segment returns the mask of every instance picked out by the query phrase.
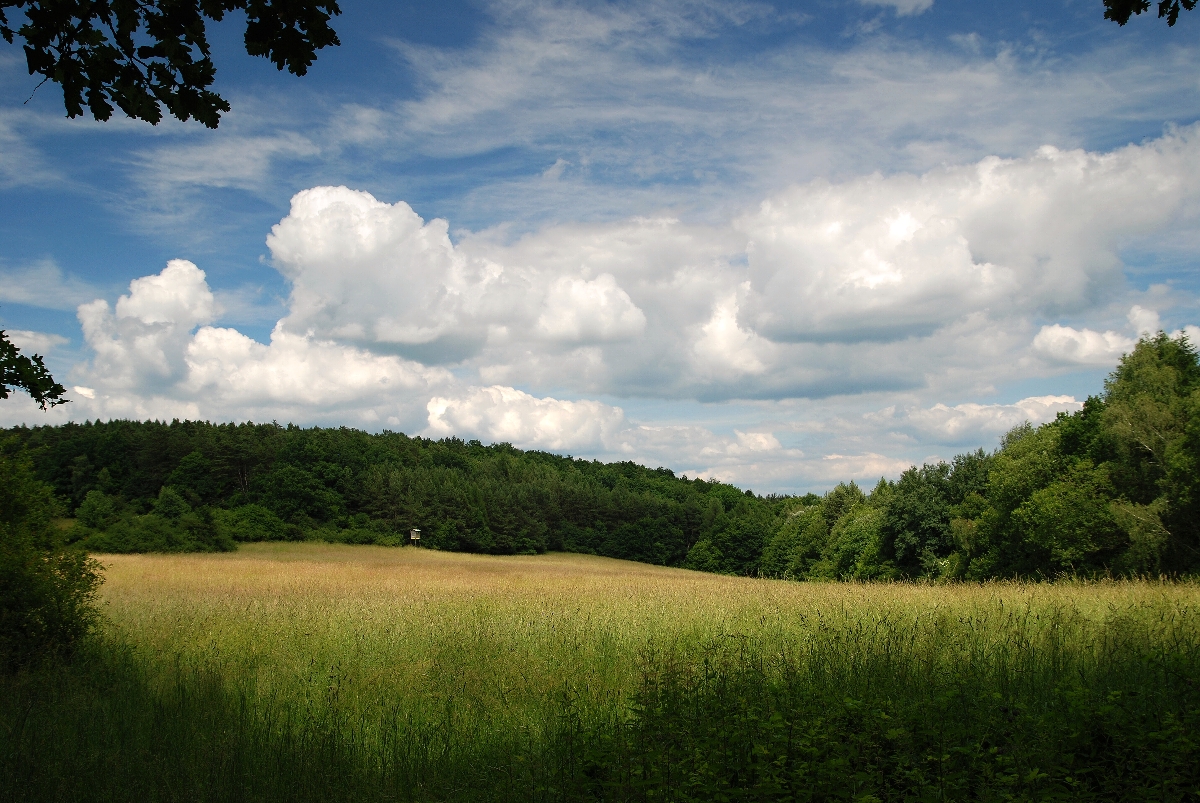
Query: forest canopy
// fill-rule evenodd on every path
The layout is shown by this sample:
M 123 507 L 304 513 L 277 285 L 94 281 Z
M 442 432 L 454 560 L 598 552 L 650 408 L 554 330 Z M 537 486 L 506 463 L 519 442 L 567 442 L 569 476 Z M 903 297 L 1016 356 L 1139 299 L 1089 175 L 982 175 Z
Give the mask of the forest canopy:
M 1200 365 L 1193 345 L 1161 333 L 1140 341 L 1081 410 L 1036 428 L 1027 424 L 1010 431 L 995 450 L 961 454 L 950 462 L 910 468 L 896 482 L 882 479 L 870 490 L 845 482 L 822 496 L 759 496 L 728 484 L 676 476 L 670 469 L 601 462 L 452 438 L 433 440 L 396 433 L 244 423 L 112 421 L 9 429 L 9 439 L 27 451 L 37 476 L 75 517 L 67 538 L 95 551 L 181 551 L 233 549 L 238 542 L 313 538 L 351 543 L 402 544 L 417 527 L 427 548 L 496 554 L 572 551 L 722 573 L 804 579 L 910 579 L 1195 574 L 1200 564 Z

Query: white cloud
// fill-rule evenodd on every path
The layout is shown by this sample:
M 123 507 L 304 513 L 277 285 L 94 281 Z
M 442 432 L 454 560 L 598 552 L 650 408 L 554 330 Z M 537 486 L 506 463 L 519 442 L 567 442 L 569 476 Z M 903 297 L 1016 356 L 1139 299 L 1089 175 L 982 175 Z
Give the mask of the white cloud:
M 741 320 L 763 335 L 780 341 L 889 339 L 930 332 L 976 309 L 999 315 L 1086 309 L 1120 287 L 1123 266 L 1118 253 L 1123 239 L 1167 225 L 1200 190 L 1200 135 L 1195 128 L 1146 144 L 1102 154 L 1044 148 L 1026 159 L 987 158 L 974 165 L 937 169 L 921 176 L 871 176 L 836 185 L 820 181 L 796 187 L 763 203 L 759 211 L 737 222 L 750 238 L 749 257 L 753 292 L 747 297 Z
M 872 452 L 866 452 L 859 454 L 842 454 L 834 453 L 823 455 L 819 470 L 813 472 L 811 476 L 831 484 L 853 480 L 861 484 L 866 484 L 883 477 L 895 478 L 910 467 L 910 461 L 895 458 Z
M 11 329 L 5 331 L 6 338 L 26 355 L 38 354 L 43 356 L 70 342 L 65 338 L 56 334 L 24 330 L 17 330 Z
M 276 161 L 292 159 L 312 159 L 320 156 L 320 148 L 307 138 L 292 132 L 265 136 L 245 135 L 231 135 L 215 138 L 206 136 L 201 143 L 191 143 L 146 151 L 139 156 L 142 167 L 141 179 L 157 193 L 169 195 L 177 193 L 186 185 L 219 188 L 234 188 L 253 191 L 262 187 Z M 230 120 L 228 115 L 222 122 L 222 129 L 228 130 L 238 119 Z
M 214 311 L 214 301 L 203 272 L 187 260 L 171 260 L 160 274 L 136 279 L 130 283 L 130 294 L 119 297 L 114 314 L 107 301 L 100 299 L 79 306 L 77 313 L 86 342 L 95 354 L 87 371 L 102 379 L 105 386 L 125 389 L 137 393 L 161 389 L 182 379 L 186 371 L 184 351 L 194 329 L 199 325 L 211 321 Z
M 393 398 L 401 399 L 425 392 L 433 385 L 448 380 L 447 373 L 389 356 L 378 356 L 348 346 L 276 330 L 269 345 L 261 344 L 232 329 L 205 327 L 198 331 L 186 349 L 188 375 L 184 386 L 194 397 L 213 401 L 229 408 L 281 404 L 323 408 L 341 407 L 348 404 L 364 407 L 374 406 Z
M 738 297 L 735 293 L 715 304 L 711 318 L 700 327 L 700 335 L 693 347 L 693 354 L 702 376 L 723 379 L 733 379 L 745 375 L 761 374 L 767 370 L 767 352 L 771 350 L 771 344 L 767 343 L 754 332 L 741 328 L 738 323 Z
M 0 108 L 0 187 L 29 187 L 42 188 L 62 181 L 61 172 L 47 165 L 33 138 L 25 135 L 24 129 L 34 116 L 22 110 L 15 110 L 11 108 Z
M 428 425 L 424 434 L 431 437 L 457 436 L 512 443 L 521 448 L 544 449 L 601 456 L 608 459 L 631 460 L 648 465 L 669 465 L 692 476 L 727 480 L 769 477 L 773 483 L 795 478 L 797 460 L 803 457 L 801 450 L 785 448 L 771 431 L 734 431 L 732 436 L 718 435 L 701 425 L 651 425 L 628 421 L 622 409 L 593 400 L 570 401 L 538 397 L 506 386 L 469 387 L 451 396 L 434 396 L 427 405 Z
M 1155 335 L 1161 328 L 1159 314 L 1154 310 L 1144 308 L 1139 305 L 1134 305 L 1130 310 L 1127 317 L 1130 324 L 1138 336 Z
M 519 149 L 529 160 L 527 175 L 498 177 L 466 190 L 456 201 L 464 215 L 490 226 L 497 219 L 529 221 L 640 214 L 649 209 L 687 209 L 709 218 L 775 193 L 783 182 L 884 171 L 925 171 L 938 165 L 976 161 L 986 154 L 1017 155 L 1048 142 L 1062 148 L 1119 142 L 1159 129 L 1166 120 L 1191 120 L 1197 97 L 1195 48 L 1177 42 L 1159 59 L 1148 59 L 1126 38 L 1095 37 L 1085 48 L 1031 21 L 1032 35 L 967 48 L 940 46 L 940 37 L 897 38 L 893 25 L 825 49 L 794 32 L 805 29 L 803 15 L 756 4 L 656 3 L 627 6 L 500 2 L 484 6 L 494 22 L 484 23 L 472 48 L 396 45 L 420 79 L 421 93 L 398 106 L 394 126 L 398 146 L 436 159 Z M 747 21 L 774 34 L 749 56 L 730 60 L 724 47 L 700 54 L 696 43 L 720 38 Z M 932 8 L 930 0 L 877 0 L 904 16 Z M 548 182 L 541 173 L 559 160 L 572 163 L 570 173 Z
M 967 403 L 950 406 L 940 403 L 928 408 L 909 407 L 900 409 L 894 406 L 864 416 L 865 420 L 884 428 L 916 433 L 925 442 L 948 444 L 980 444 L 992 441 L 1014 427 L 1026 422 L 1036 426 L 1053 420 L 1059 412 L 1074 412 L 1082 408 L 1082 403 L 1070 396 L 1041 396 L 1025 398 L 1012 404 L 989 404 Z
M 633 337 L 641 333 L 647 324 L 643 311 L 637 307 L 611 274 L 605 273 L 590 281 L 573 277 L 560 277 L 550 285 L 537 326 L 539 330 L 551 339 L 573 342 L 616 340 Z
M 1110 330 L 1102 333 L 1088 329 L 1079 329 L 1055 324 L 1042 327 L 1033 341 L 1034 350 L 1052 361 L 1071 364 L 1105 366 L 1115 365 L 1121 355 L 1131 350 L 1136 343 L 1134 339 Z
M 121 415 L 211 417 L 222 419 L 251 417 L 324 419 L 330 416 L 350 416 L 363 426 L 392 417 L 410 424 L 432 390 L 453 382 L 448 372 L 387 355 L 378 355 L 309 334 L 294 334 L 277 325 L 269 344 L 261 344 L 233 329 L 206 326 L 214 318 L 214 298 L 200 269 L 185 260 L 172 260 L 160 274 L 135 279 L 113 309 L 102 299 L 81 305 L 78 313 L 87 343 L 94 355 L 90 363 L 75 368 L 77 409 L 70 412 L 109 417 Z
M 145 326 L 163 324 L 178 327 L 183 331 L 190 331 L 194 326 L 211 321 L 215 312 L 214 297 L 207 285 L 205 273 L 188 260 L 171 260 L 160 274 L 135 279 L 130 284 L 130 293 L 119 298 L 116 305 L 116 319 L 133 319 Z
M 562 451 L 583 449 L 592 450 L 603 449 L 607 440 L 625 425 L 624 414 L 620 408 L 589 400 L 563 401 L 552 398 L 539 398 L 511 387 L 493 386 L 468 389 L 465 393 L 452 397 L 436 396 L 428 402 L 428 433 L 432 436 L 465 435 L 505 442 L 524 447 Z
M 340 187 L 315 187 L 293 196 L 289 215 L 273 227 L 267 241 L 277 268 L 292 284 L 289 313 L 280 323 L 286 331 L 383 347 L 432 361 L 461 359 L 477 351 L 485 334 L 478 313 L 483 292 L 500 277 L 498 267 L 480 262 L 469 262 L 451 244 L 446 221 L 437 218 L 426 223 L 405 203 L 385 204 L 367 193 Z
M 1032 397 L 1010 405 L 934 403 L 940 398 L 989 394 L 1007 380 L 1042 377 L 1080 365 L 1112 365 L 1135 341 L 1127 334 L 1099 329 L 1115 308 L 1128 309 L 1130 332 L 1155 325 L 1169 298 L 1128 290 L 1120 257 L 1123 238 L 1148 235 L 1188 208 L 1200 169 L 1200 136 L 1191 129 L 1107 154 L 1045 150 L 1023 159 L 995 159 L 913 175 L 873 176 L 797 185 L 726 224 L 694 225 L 667 216 L 552 226 L 510 240 L 502 229 L 450 236 L 447 220 L 424 220 L 404 202 L 389 203 L 345 187 L 317 187 L 300 192 L 267 239 L 274 264 L 292 289 L 268 344 L 216 323 L 222 311 L 203 271 L 190 262 L 174 259 L 161 273 L 136 279 L 114 305 L 99 299 L 77 309 L 91 359 L 72 373 L 78 415 L 172 415 L 338 422 L 503 440 L 522 446 L 638 460 L 706 476 L 779 486 L 843 476 L 870 477 L 923 458 L 932 444 L 983 445 L 1024 419 L 1039 422 L 1078 406 L 1071 397 Z M 629 420 L 618 406 L 598 399 L 759 400 L 761 413 L 726 422 Z M 785 400 L 830 398 L 818 435 L 799 434 Z M 1038 325 L 1066 312 L 1076 326 Z M 884 400 L 898 389 L 906 393 L 904 404 Z

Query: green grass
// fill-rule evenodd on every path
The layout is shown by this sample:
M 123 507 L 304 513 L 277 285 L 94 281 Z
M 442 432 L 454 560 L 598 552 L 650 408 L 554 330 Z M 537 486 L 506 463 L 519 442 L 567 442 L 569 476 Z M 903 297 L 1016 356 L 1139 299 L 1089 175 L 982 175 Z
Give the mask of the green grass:
M 275 543 L 217 555 L 103 556 L 105 632 L 68 666 L 18 676 L 0 688 L 0 796 L 7 800 L 886 800 L 1197 799 L 1200 792 L 1200 586 L 1143 582 L 953 585 L 802 584 L 717 576 L 576 555 L 497 558 L 420 550 Z

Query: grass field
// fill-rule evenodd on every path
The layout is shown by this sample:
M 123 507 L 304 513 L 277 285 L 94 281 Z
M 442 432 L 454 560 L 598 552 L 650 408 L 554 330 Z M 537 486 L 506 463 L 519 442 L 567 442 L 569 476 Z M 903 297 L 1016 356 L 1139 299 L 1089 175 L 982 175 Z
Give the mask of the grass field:
M 229 554 L 103 556 L 105 633 L 69 666 L 5 680 L 0 710 L 5 800 L 815 800 L 1200 799 L 1200 586 L 1119 582 L 967 585 L 807 584 L 727 577 L 577 555 L 489 557 L 420 550 L 304 543 L 251 545 Z

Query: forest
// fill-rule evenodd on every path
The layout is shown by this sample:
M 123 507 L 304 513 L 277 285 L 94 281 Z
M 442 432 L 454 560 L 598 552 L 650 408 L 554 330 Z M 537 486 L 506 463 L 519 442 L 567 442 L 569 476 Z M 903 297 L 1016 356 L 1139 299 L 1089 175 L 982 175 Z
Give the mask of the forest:
M 111 421 L 8 429 L 5 452 L 26 455 L 36 479 L 51 486 L 66 521 L 65 540 L 99 552 L 172 552 L 232 550 L 240 542 L 307 539 L 359 544 L 401 545 L 417 527 L 424 548 L 489 554 L 584 553 L 727 574 L 803 579 L 962 579 L 1188 575 L 1200 568 L 1200 360 L 1185 336 L 1143 338 L 1080 410 L 1038 427 L 1023 425 L 1007 433 L 995 450 L 962 453 L 949 462 L 912 467 L 896 481 L 882 479 L 871 489 L 844 482 L 823 496 L 761 496 L 735 487 L 628 462 L 608 464 L 498 444 L 281 424 Z

